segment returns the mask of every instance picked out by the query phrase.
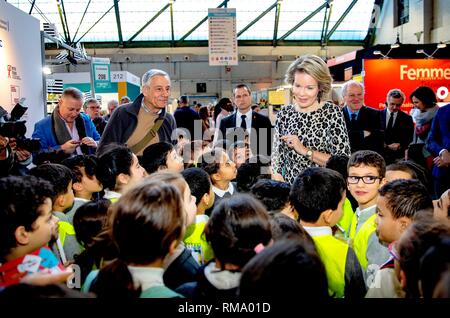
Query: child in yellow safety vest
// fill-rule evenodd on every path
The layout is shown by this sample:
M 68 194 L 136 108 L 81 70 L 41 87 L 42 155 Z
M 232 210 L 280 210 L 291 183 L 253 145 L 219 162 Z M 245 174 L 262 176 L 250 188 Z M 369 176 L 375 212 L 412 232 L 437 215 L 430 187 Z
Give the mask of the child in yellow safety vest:
M 210 261 L 214 256 L 211 246 L 206 240 L 204 233 L 205 226 L 209 218 L 205 213 L 205 211 L 213 206 L 215 197 L 209 175 L 203 170 L 199 168 L 188 168 L 181 173 L 190 188 L 192 194 L 196 199 L 197 212 L 193 223 L 187 226 L 183 241 L 185 243 L 186 247 L 190 249 L 195 259 L 202 265 Z
M 68 217 L 67 213 L 72 207 L 74 203 L 74 195 L 72 185 L 73 174 L 69 168 L 60 164 L 43 164 L 30 170 L 29 174 L 50 181 L 53 185 L 54 191 L 52 199 L 52 205 L 53 213 L 59 220 L 59 236 L 55 244 L 53 244 L 52 249 L 59 257 L 62 263 L 65 264 L 74 260 L 75 255 L 80 254 L 82 249 L 76 238 L 72 219 Z
M 363 272 L 353 249 L 344 242 L 332 236 L 332 228 L 341 217 L 343 205 L 346 197 L 345 192 L 346 187 L 345 180 L 338 172 L 325 168 L 309 168 L 296 178 L 292 186 L 290 197 L 291 202 L 299 215 L 301 224 L 312 238 L 321 259 L 325 266 L 328 282 L 329 295 L 339 298 L 343 297 L 353 299 L 364 297 L 366 290 L 363 276 Z
M 374 151 L 366 150 L 362 150 L 352 154 L 348 164 L 348 170 L 347 185 L 352 195 L 358 203 L 358 207 L 355 212 L 351 224 L 349 236 L 350 242 L 366 275 L 366 284 L 369 286 L 374 275 L 381 265 L 389 259 L 389 252 L 386 246 L 381 243 L 378 238 L 375 231 L 376 204 L 378 195 L 378 190 L 385 182 L 385 176 L 386 166 L 383 157 Z

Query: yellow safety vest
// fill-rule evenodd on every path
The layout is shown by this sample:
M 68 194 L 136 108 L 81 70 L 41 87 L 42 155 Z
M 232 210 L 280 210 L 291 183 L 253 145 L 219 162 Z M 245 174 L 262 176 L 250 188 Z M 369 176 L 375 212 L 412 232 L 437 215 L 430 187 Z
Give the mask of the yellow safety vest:
M 214 256 L 212 249 L 210 245 L 206 240 L 204 233 L 204 229 L 206 225 L 206 220 L 201 222 L 195 223 L 188 226 L 183 241 L 188 248 L 192 249 L 197 252 L 200 252 L 200 256 L 199 263 L 204 264 L 211 260 Z
M 336 298 L 340 298 L 344 297 L 345 285 L 345 275 L 346 261 L 348 250 L 348 245 L 330 235 L 312 236 L 319 255 L 325 267 L 328 283 L 329 294 Z
M 375 232 L 376 228 L 375 219 L 377 214 L 373 214 L 370 218 L 366 220 L 357 233 L 352 236 L 352 232 L 350 233 L 350 237 L 352 241 L 351 245 L 353 248 L 362 268 L 366 271 L 368 264 L 367 256 L 366 256 L 368 245 L 369 237 Z M 356 222 L 355 218 L 352 222 L 352 227 L 353 233 L 356 232 Z
M 351 227 L 353 223 L 352 220 L 354 218 L 355 214 L 352 208 L 351 203 L 347 197 L 344 202 L 343 209 L 343 213 L 341 217 L 337 223 L 338 228 L 343 232 L 344 238 L 344 239 L 348 240 L 349 238 Z
M 116 197 L 108 199 L 110 200 L 112 204 L 117 202 L 119 199 L 119 197 Z
M 75 235 L 75 231 L 73 226 L 71 223 L 64 221 L 59 221 L 58 226 L 59 224 L 59 231 L 58 229 L 59 235 L 59 236 L 62 246 L 64 246 L 66 236 L 69 235 Z

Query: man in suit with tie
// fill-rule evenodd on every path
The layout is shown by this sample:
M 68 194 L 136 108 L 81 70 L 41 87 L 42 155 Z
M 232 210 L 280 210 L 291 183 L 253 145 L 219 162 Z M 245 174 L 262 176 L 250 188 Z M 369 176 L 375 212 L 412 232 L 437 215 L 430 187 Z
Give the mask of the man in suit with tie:
M 352 153 L 359 150 L 371 150 L 383 154 L 383 146 L 384 138 L 383 134 L 384 130 L 381 126 L 381 112 L 377 110 L 364 105 L 364 88 L 362 84 L 352 80 L 345 83 L 342 88 L 342 94 L 345 104 L 342 110 L 346 124 Z
M 268 117 L 267 117 L 251 110 L 252 101 L 251 90 L 246 84 L 238 84 L 233 91 L 233 99 L 237 109 L 235 113 L 221 120 L 220 127 L 220 132 L 224 141 L 227 141 L 231 144 L 237 141 L 246 141 L 247 135 L 249 138 L 250 146 L 253 154 L 271 156 L 272 136 L 273 136 L 271 123 Z
M 399 89 L 392 89 L 387 93 L 386 104 L 386 108 L 381 112 L 382 128 L 384 127 L 384 151 L 383 155 L 387 164 L 391 164 L 397 160 L 405 158 L 405 152 L 413 138 L 414 126 L 412 118 L 400 109 L 405 99 L 405 94 Z

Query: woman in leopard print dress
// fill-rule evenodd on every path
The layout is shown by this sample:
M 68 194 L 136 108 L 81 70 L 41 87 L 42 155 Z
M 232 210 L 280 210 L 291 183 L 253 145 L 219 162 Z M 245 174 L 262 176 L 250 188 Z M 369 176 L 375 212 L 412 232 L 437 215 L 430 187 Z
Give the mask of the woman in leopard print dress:
M 330 102 L 323 101 L 330 92 L 332 79 L 327 66 L 320 57 L 313 55 L 305 55 L 293 62 L 287 70 L 285 81 L 292 86 L 293 103 L 282 108 L 276 117 L 274 143 L 272 157 L 272 167 L 275 172 L 281 174 L 287 182 L 292 184 L 296 177 L 306 168 L 325 165 L 331 155 L 343 155 L 350 156 L 350 144 L 344 119 L 339 107 Z

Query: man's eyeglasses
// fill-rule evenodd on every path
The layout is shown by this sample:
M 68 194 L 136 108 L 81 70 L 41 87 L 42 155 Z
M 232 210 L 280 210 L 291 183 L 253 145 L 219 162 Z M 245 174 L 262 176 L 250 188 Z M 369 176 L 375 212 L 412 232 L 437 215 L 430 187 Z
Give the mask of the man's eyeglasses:
M 376 180 L 381 179 L 383 178 L 376 176 L 365 176 L 359 177 L 361 176 L 348 176 L 347 179 L 348 184 L 357 184 L 361 180 L 366 184 L 374 184 Z

